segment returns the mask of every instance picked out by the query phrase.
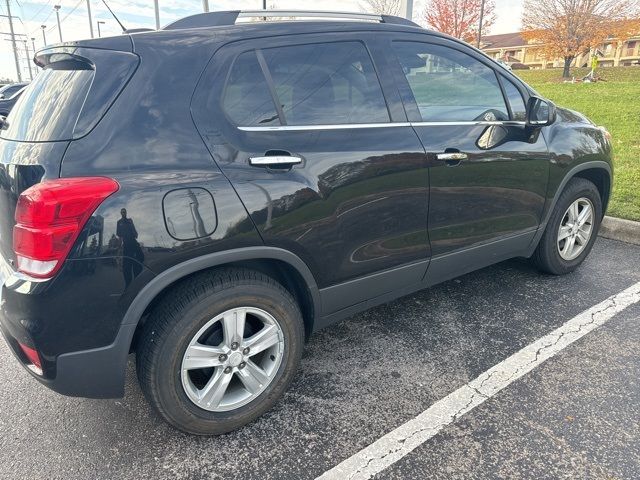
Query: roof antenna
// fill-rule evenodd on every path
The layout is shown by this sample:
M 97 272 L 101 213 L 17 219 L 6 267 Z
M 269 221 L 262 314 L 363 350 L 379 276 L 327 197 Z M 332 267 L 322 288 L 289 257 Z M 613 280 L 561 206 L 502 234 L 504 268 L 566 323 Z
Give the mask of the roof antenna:
M 107 0 L 102 0 L 102 2 L 109 11 L 114 18 L 120 26 L 122 29 L 122 31 L 126 33 L 127 30 L 122 23 L 115 14 L 109 6 L 106 1 Z

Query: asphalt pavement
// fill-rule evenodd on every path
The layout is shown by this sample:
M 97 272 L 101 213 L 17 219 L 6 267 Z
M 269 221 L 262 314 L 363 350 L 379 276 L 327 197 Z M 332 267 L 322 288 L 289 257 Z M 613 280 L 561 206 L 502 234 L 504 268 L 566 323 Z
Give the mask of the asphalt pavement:
M 434 287 L 352 317 L 315 335 L 307 346 L 302 365 L 291 389 L 272 411 L 249 426 L 225 436 L 205 438 L 185 435 L 164 424 L 148 407 L 136 383 L 132 364 L 124 400 L 93 400 L 62 397 L 45 389 L 23 371 L 4 344 L 0 344 L 0 478 L 160 479 L 165 478 L 314 479 L 412 419 L 471 380 L 584 311 L 640 281 L 640 247 L 600 238 L 582 268 L 565 277 L 541 275 L 524 260 L 508 261 Z M 640 338 L 640 302 L 629 307 L 450 424 L 408 454 L 378 473 L 375 479 L 484 478 L 640 478 Z

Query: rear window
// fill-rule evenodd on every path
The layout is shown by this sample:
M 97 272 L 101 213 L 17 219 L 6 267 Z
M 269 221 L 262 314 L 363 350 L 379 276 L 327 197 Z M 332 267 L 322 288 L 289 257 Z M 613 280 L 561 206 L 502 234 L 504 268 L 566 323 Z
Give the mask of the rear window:
M 0 133 L 0 137 L 11 140 L 40 142 L 47 141 L 70 140 L 73 136 L 73 131 L 94 78 L 94 69 L 67 69 L 61 68 L 45 68 L 23 93 L 7 118 L 7 125 Z

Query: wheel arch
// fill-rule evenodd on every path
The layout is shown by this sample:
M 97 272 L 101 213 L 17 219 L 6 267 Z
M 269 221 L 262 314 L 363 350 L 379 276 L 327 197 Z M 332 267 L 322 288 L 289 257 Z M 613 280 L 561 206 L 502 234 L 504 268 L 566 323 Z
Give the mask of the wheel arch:
M 289 251 L 272 247 L 247 247 L 201 256 L 176 265 L 161 273 L 145 286 L 129 307 L 122 321 L 122 325 L 137 325 L 128 341 L 130 351 L 135 345 L 137 335 L 148 313 L 173 286 L 191 276 L 205 271 L 228 266 L 241 267 L 257 270 L 270 276 L 281 283 L 298 301 L 303 314 L 305 332 L 307 339 L 313 330 L 314 322 L 320 312 L 320 299 L 317 284 L 308 266 L 298 257 Z
M 613 171 L 610 163 L 603 160 L 594 160 L 581 163 L 570 169 L 564 176 L 556 189 L 543 218 L 537 233 L 530 244 L 529 251 L 530 256 L 537 246 L 545 230 L 548 221 L 560 196 L 564 190 L 569 181 L 574 178 L 584 178 L 593 182 L 600 192 L 603 206 L 603 216 L 610 198 L 611 192 Z
M 595 184 L 600 194 L 602 202 L 602 206 L 603 216 L 606 211 L 610 198 L 612 181 L 611 176 L 611 170 L 607 171 L 606 169 L 599 167 L 592 167 L 580 170 L 575 173 L 572 178 L 579 177 L 590 181 Z

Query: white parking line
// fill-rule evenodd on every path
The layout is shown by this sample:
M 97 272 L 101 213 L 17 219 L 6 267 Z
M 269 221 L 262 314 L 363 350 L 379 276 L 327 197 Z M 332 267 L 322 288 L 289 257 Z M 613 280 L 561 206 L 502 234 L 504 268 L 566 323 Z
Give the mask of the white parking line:
M 552 332 L 527 346 L 483 373 L 468 383 L 437 402 L 416 417 L 380 438 L 375 442 L 321 475 L 317 480 L 347 480 L 368 479 L 395 463 L 435 435 L 446 426 L 450 424 L 541 364 L 574 342 L 603 324 L 628 307 L 640 301 L 640 281 L 625 290 L 609 298 L 574 317 Z

